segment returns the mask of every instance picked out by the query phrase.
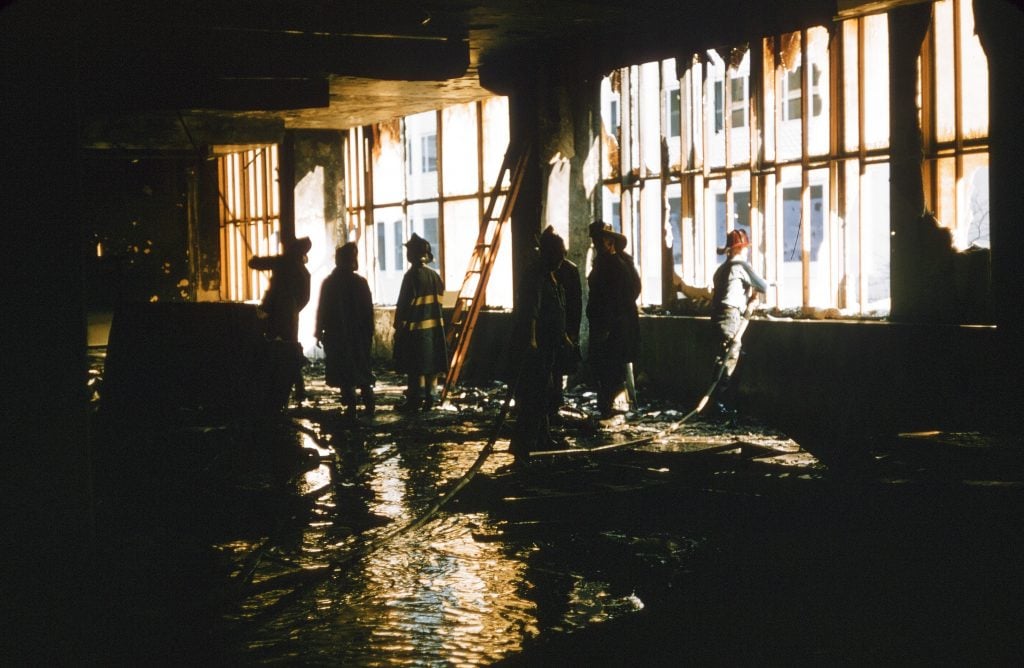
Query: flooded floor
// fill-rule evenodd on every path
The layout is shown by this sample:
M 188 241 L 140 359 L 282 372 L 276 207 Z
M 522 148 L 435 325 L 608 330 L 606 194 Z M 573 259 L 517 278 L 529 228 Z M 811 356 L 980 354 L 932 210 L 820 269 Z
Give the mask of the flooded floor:
M 606 425 L 585 418 L 594 397 L 572 391 L 560 431 L 570 446 L 590 447 L 651 437 L 652 442 L 590 455 L 549 456 L 522 470 L 509 469 L 508 426 L 495 430 L 504 396 L 501 386 L 460 391 L 449 406 L 409 416 L 393 410 L 402 397 L 395 377 L 381 373 L 377 417 L 355 421 L 342 416 L 337 396 L 314 367 L 307 369 L 310 400 L 253 425 L 178 414 L 161 427 L 100 425 L 96 430 L 98 555 L 86 592 L 87 635 L 80 644 L 83 662 L 116 663 L 344 665 L 348 666 L 621 665 L 764 663 L 1018 662 L 1023 649 L 1024 597 L 1020 522 L 1024 508 L 1024 466 L 1017 444 L 983 434 L 921 434 L 893 440 L 868 469 L 838 477 L 787 437 L 762 424 L 689 422 L 667 433 L 690 407 L 643 400 L 639 411 Z M 471 479 L 464 479 L 495 432 L 494 450 Z M 458 483 L 466 483 L 449 501 L 438 503 Z

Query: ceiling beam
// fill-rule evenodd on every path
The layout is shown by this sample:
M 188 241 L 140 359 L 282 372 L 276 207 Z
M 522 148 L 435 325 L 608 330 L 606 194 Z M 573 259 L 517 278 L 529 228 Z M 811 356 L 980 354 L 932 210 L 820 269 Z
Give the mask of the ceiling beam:
M 260 116 L 248 117 L 237 115 L 226 117 L 218 114 L 190 113 L 177 114 L 171 112 L 141 116 L 124 114 L 91 121 L 83 126 L 79 134 L 79 147 L 89 149 L 110 149 L 128 151 L 176 151 L 205 156 L 209 146 L 234 144 L 263 145 L 279 143 L 284 135 L 285 129 L 283 121 L 277 118 Z
M 191 72 L 217 77 L 309 77 L 339 75 L 394 80 L 445 80 L 461 76 L 469 65 L 468 42 L 456 39 L 367 36 L 314 35 L 301 33 L 254 32 L 204 28 L 182 32 L 154 28 L 149 34 L 135 33 L 127 39 L 126 50 L 141 68 L 162 75 Z

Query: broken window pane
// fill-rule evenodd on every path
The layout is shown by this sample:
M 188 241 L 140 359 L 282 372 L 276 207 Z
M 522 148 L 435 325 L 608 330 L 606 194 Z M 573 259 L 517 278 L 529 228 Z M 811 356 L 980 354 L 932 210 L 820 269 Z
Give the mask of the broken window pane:
M 667 221 L 665 233 L 666 247 L 671 249 L 674 272 L 679 277 L 683 277 L 683 240 L 682 217 L 682 205 L 680 188 L 679 184 L 671 184 L 666 188 Z
M 714 133 L 721 133 L 724 129 L 724 86 L 722 81 L 714 81 Z
M 865 313 L 888 313 L 890 309 L 890 293 L 889 289 L 890 263 L 889 167 L 889 163 L 879 163 L 866 166 L 861 184 L 861 212 L 862 238 L 861 263 L 862 271 L 866 274 L 867 298 L 864 308 Z
M 984 248 L 990 248 L 989 232 L 989 171 L 987 154 L 973 154 L 964 157 L 964 181 L 966 194 L 964 198 L 966 210 L 964 216 L 968 224 L 960 229 L 966 228 L 966 235 L 958 234 L 959 247 L 965 249 L 972 246 Z
M 607 184 L 603 193 L 602 204 L 602 217 L 603 221 L 610 224 L 615 231 L 622 232 L 622 222 L 620 197 L 617 189 Z
M 955 228 L 956 214 L 956 199 L 955 195 L 956 183 L 956 160 L 951 156 L 934 161 L 934 170 L 937 187 L 935 194 L 935 201 L 934 212 L 940 224 L 946 227 Z
M 762 62 L 761 84 L 760 88 L 763 98 L 758 106 L 761 111 L 758 119 L 761 132 L 761 140 L 763 144 L 763 159 L 767 162 L 774 162 L 776 158 L 776 133 L 777 105 L 776 76 L 775 37 L 769 37 L 761 41 L 760 55 Z
M 392 122 L 380 124 L 374 127 L 375 132 L 371 166 L 373 173 L 373 199 L 377 204 L 396 203 L 404 200 L 405 169 L 406 151 L 402 139 L 402 129 L 400 119 Z
M 706 124 L 706 142 L 704 156 L 707 165 L 713 168 L 725 166 L 726 139 L 725 134 L 725 111 L 726 107 L 725 94 L 725 80 L 726 72 L 725 63 L 716 50 L 707 51 L 706 74 L 707 80 L 705 112 Z
M 808 42 L 807 57 L 810 64 L 810 79 L 807 83 L 809 92 L 810 105 L 807 132 L 808 136 L 808 154 L 813 155 L 828 155 L 830 143 L 829 79 L 830 75 L 828 46 L 829 42 L 829 34 L 825 28 L 819 27 L 807 30 Z
M 662 63 L 662 78 L 664 89 L 664 123 L 663 134 L 665 138 L 668 152 L 667 161 L 670 171 L 678 172 L 682 168 L 681 151 L 681 140 L 683 123 L 681 111 L 682 94 L 680 88 L 680 82 L 677 76 L 675 59 L 668 59 Z
M 280 252 L 280 216 L 276 181 L 278 154 L 276 145 L 229 153 L 218 158 L 221 241 L 221 299 L 248 301 L 260 299 L 269 284 L 269 274 L 248 268 L 248 260 L 257 255 L 272 255 Z
M 490 97 L 482 102 L 483 131 L 483 185 L 486 190 L 492 189 L 498 176 L 509 142 L 509 119 L 508 97 Z
M 861 284 L 860 260 L 861 250 L 860 197 L 860 161 L 855 159 L 844 161 L 842 166 L 843 174 L 843 196 L 839 199 L 842 203 L 839 222 L 841 246 L 841 264 L 839 268 L 840 286 L 839 308 L 861 311 L 864 289 Z
M 829 215 L 828 188 L 828 169 L 819 169 L 809 172 L 810 208 L 808 221 L 805 213 L 806 234 L 809 238 L 805 242 L 808 252 L 808 277 L 809 293 L 808 306 L 819 308 L 828 308 L 835 305 L 835 301 L 832 297 L 833 284 L 832 275 L 833 259 L 828 231 L 829 227 L 826 223 Z
M 749 70 L 750 56 L 749 49 L 744 48 L 742 58 L 737 65 L 729 69 L 729 118 L 730 132 L 728 138 L 730 159 L 731 165 L 746 165 L 750 163 L 749 93 Z M 734 50 L 733 60 L 735 60 L 738 50 Z
M 740 229 L 744 231 L 755 245 L 751 250 L 751 258 L 758 253 L 756 245 L 759 238 L 763 236 L 763 232 L 759 231 L 755 232 L 751 227 L 751 210 L 750 173 L 746 171 L 739 171 L 732 174 L 732 192 L 733 206 L 732 229 Z
M 864 40 L 863 47 L 863 56 L 864 68 L 861 74 L 864 94 L 863 107 L 864 116 L 863 121 L 864 133 L 863 142 L 866 149 L 877 149 L 889 147 L 889 87 L 888 24 L 886 15 L 882 14 L 862 18 Z
M 374 280 L 371 287 L 375 303 L 394 303 L 397 298 L 399 288 L 405 269 L 405 254 L 404 243 L 406 239 L 404 229 L 404 216 L 400 206 L 378 208 L 374 210 L 374 220 L 377 231 L 376 238 L 378 246 L 375 250 L 376 255 L 387 259 L 383 262 L 378 262 Z
M 406 159 L 411 168 L 408 173 L 408 182 L 405 189 L 405 196 L 409 199 L 435 198 L 438 194 L 437 163 L 437 112 L 431 111 L 405 117 L 403 124 L 405 133 L 408 140 L 407 145 L 411 152 Z
M 427 265 L 440 273 L 442 264 L 442 252 L 438 221 L 438 206 L 436 202 L 429 202 L 417 204 L 411 204 L 408 209 L 408 214 L 410 234 L 415 233 L 429 242 L 433 251 L 434 260 Z
M 842 138 L 843 149 L 848 152 L 858 151 L 860 141 L 859 125 L 860 109 L 860 74 L 859 57 L 860 23 L 858 19 L 843 21 L 842 28 L 842 68 L 844 74 L 842 84 L 843 117 Z
M 960 56 L 960 69 L 962 132 L 965 138 L 983 138 L 988 136 L 989 117 L 988 72 L 987 59 L 978 37 L 975 33 L 972 3 L 959 0 Z
M 803 226 L 802 193 L 800 172 L 799 168 L 785 168 L 782 174 L 783 181 L 781 210 L 782 238 L 779 290 L 780 306 L 790 308 L 803 306 Z
M 932 56 L 934 67 L 930 73 L 934 90 L 932 102 L 935 121 L 935 138 L 941 142 L 951 141 L 955 138 L 956 128 L 955 111 L 956 79 L 950 74 L 955 73 L 955 60 L 953 14 L 953 0 L 943 0 L 933 4 L 933 16 L 932 33 L 933 43 Z
M 642 279 L 641 304 L 660 304 L 662 300 L 662 246 L 661 241 L 663 232 L 662 211 L 663 207 L 662 194 L 659 181 L 652 180 L 647 182 L 640 192 L 639 233 L 631 241 L 631 247 L 626 251 L 632 254 Z
M 800 45 L 802 38 L 801 33 L 797 32 L 781 36 L 780 61 L 775 65 L 778 69 L 778 80 L 777 93 L 780 107 L 777 130 L 777 148 L 779 160 L 790 160 L 800 158 L 802 154 L 803 74 Z
M 468 195 L 477 192 L 479 188 L 478 134 L 475 130 L 477 126 L 476 104 L 469 103 L 450 106 L 442 111 L 442 130 L 444 163 L 443 178 L 443 191 L 445 196 Z M 436 143 L 432 158 L 436 167 Z
M 971 1 L 965 0 L 943 0 L 935 4 L 929 36 L 921 55 L 919 74 L 925 108 L 934 107 L 934 115 L 923 114 L 922 125 L 925 142 L 926 205 L 935 212 L 940 224 L 952 231 L 955 248 L 963 249 L 973 244 L 988 245 L 987 147 L 984 142 L 988 132 L 988 71 L 986 58 L 975 35 Z
M 641 146 L 642 162 L 641 176 L 661 174 L 661 140 L 662 134 L 661 111 L 661 80 L 659 62 L 642 64 L 638 69 L 638 98 L 637 102 L 638 122 L 637 130 L 640 134 L 637 138 Z
M 715 179 L 708 182 L 706 189 L 707 197 L 707 207 L 706 214 L 710 214 L 711 229 L 713 233 L 709 236 L 714 239 L 715 248 L 720 248 L 724 247 L 727 234 L 726 201 L 725 183 L 724 179 Z
M 378 260 L 378 269 L 381 271 L 386 271 L 388 267 L 388 257 L 386 252 L 381 252 L 381 249 L 387 248 L 387 228 L 385 223 L 377 222 L 374 226 L 376 230 L 376 250 L 375 254 Z
M 445 242 L 445 260 L 443 277 L 447 290 L 458 290 L 465 276 L 479 231 L 479 225 L 461 224 L 455 221 L 472 220 L 478 216 L 478 203 L 475 199 L 444 202 L 444 226 L 443 235 Z
M 435 256 L 431 266 L 440 271 L 450 291 L 460 289 L 479 231 L 481 214 L 500 171 L 508 144 L 508 98 L 497 97 L 478 102 L 401 118 L 374 126 L 372 150 L 368 161 L 360 128 L 350 129 L 345 135 L 347 212 L 350 223 L 356 225 L 361 221 L 372 221 L 375 230 L 363 237 L 374 246 L 365 251 L 374 258 L 364 261 L 376 303 L 394 303 L 406 267 L 404 242 L 413 231 L 431 242 Z M 511 306 L 511 292 L 498 280 L 488 288 L 488 305 Z M 366 212 L 361 188 L 372 181 L 376 209 Z M 443 173 L 448 194 L 459 199 L 440 203 L 438 173 Z M 500 265 L 508 249 L 501 250 L 493 274 L 501 277 Z M 438 118 L 440 114 L 445 146 L 438 145 Z M 477 175 L 484 173 L 483 190 Z M 501 211 L 501 196 L 494 211 Z M 503 188 L 509 187 L 506 173 Z
M 679 137 L 680 121 L 680 94 L 678 86 L 678 81 L 674 86 L 666 91 L 666 136 L 672 138 Z

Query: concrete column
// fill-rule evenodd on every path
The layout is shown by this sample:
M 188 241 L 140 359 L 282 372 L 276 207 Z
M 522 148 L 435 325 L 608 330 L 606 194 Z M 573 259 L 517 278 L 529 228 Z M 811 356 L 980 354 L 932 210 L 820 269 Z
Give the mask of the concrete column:
M 1019 336 L 1024 326 L 1024 313 L 1019 300 L 1024 269 L 1020 254 L 1024 248 L 1024 166 L 1024 131 L 1022 127 L 1022 111 L 1024 105 L 1024 11 L 1019 3 L 1005 0 L 973 0 L 976 28 L 988 59 L 989 76 L 990 198 L 990 234 L 992 258 L 991 274 L 995 321 L 1000 328 L 1004 328 Z
M 324 226 L 325 254 L 328 250 L 333 263 L 333 252 L 335 247 L 347 241 L 349 233 L 354 233 L 353 241 L 361 238 L 362 230 L 347 230 L 345 225 L 344 180 L 344 157 L 342 153 L 342 133 L 338 131 L 316 130 L 303 130 L 291 133 L 294 145 L 294 183 L 299 184 L 310 173 L 319 168 L 323 169 L 322 209 L 320 213 Z M 295 208 L 304 209 L 303 202 L 295 202 Z
M 601 132 L 600 99 L 600 77 L 593 76 L 572 79 L 569 91 L 573 123 L 572 127 L 575 151 L 571 161 L 571 179 L 570 183 L 568 256 L 579 268 L 585 284 L 585 279 L 588 268 L 586 264 L 592 244 L 589 235 L 589 226 L 599 215 L 602 192 L 598 172 Z
M 311 275 L 310 303 L 301 311 L 299 336 L 307 355 L 318 357 L 322 351 L 316 347 L 312 337 L 321 284 L 335 267 L 335 249 L 350 239 L 357 241 L 361 238 L 362 229 L 346 230 L 344 223 L 342 137 L 339 131 L 311 130 L 298 130 L 287 133 L 291 140 L 292 150 L 291 190 L 293 202 L 293 229 L 296 236 L 309 236 L 312 244 L 306 267 Z M 365 256 L 360 259 L 364 266 L 371 260 Z M 319 170 L 319 177 L 314 176 Z
M 294 189 L 296 180 L 295 167 L 295 137 L 293 131 L 286 131 L 279 150 L 279 161 L 278 182 L 280 202 L 280 225 L 281 237 L 283 241 L 289 241 L 295 239 L 295 198 Z
M 564 120 L 560 125 L 560 136 L 568 135 L 569 142 L 560 142 L 571 147 L 568 189 L 568 233 L 566 240 L 569 260 L 576 264 L 579 269 L 585 303 L 588 295 L 586 278 L 589 270 L 588 262 L 592 245 L 589 235 L 589 226 L 596 218 L 600 209 L 601 188 L 597 172 L 599 161 L 599 147 L 601 123 L 600 112 L 600 76 L 570 73 L 562 79 L 558 92 L 567 100 L 567 104 L 562 105 Z M 587 318 L 583 317 L 581 325 L 581 344 L 586 351 L 589 331 Z
M 557 59 L 540 65 L 532 71 L 537 75 L 521 83 L 510 99 L 512 140 L 522 139 L 532 142 L 534 156 L 522 188 L 513 218 L 514 239 L 521 251 L 514 254 L 517 270 L 523 266 L 522 250 L 532 246 L 534 236 L 551 223 L 565 238 L 569 259 L 577 264 L 585 281 L 588 252 L 591 245 L 587 228 L 593 220 L 600 194 L 596 175 L 586 173 L 596 161 L 600 131 L 600 76 L 583 72 L 575 59 Z
M 538 106 L 541 102 L 541 90 L 538 80 L 541 76 L 538 71 L 537 79 L 521 82 L 509 100 L 510 143 L 514 146 L 518 144 L 532 147 L 532 151 L 510 222 L 511 230 L 513 273 L 514 284 L 518 285 L 521 272 L 528 266 L 535 236 L 540 230 L 542 193 L 543 183 L 541 165 L 542 156 L 539 143 Z
M 919 4 L 892 9 L 888 15 L 889 28 L 890 160 L 890 228 L 892 232 L 890 248 L 890 287 L 892 302 L 891 314 L 894 320 L 915 320 L 926 294 L 919 278 L 917 258 L 921 242 L 921 217 L 924 210 L 924 195 L 921 175 L 922 143 L 916 100 L 917 62 L 923 40 L 929 25 L 931 14 L 931 4 Z

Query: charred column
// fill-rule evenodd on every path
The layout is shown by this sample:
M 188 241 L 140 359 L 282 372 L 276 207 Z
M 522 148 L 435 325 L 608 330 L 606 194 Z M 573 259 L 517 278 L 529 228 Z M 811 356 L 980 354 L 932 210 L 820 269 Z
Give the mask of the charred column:
M 1024 325 L 1024 313 L 1019 302 L 1022 269 L 1021 250 L 1024 245 L 1024 226 L 1021 219 L 1024 214 L 1024 135 L 1021 112 L 1024 107 L 1024 39 L 1024 11 L 1020 3 L 1007 0 L 974 0 L 974 10 L 977 30 L 988 60 L 989 75 L 990 197 L 990 230 L 992 261 L 992 289 L 996 324 L 1019 335 Z
M 920 275 L 921 222 L 924 211 L 924 194 L 921 174 L 922 142 L 916 98 L 919 53 L 931 18 L 931 3 L 896 8 L 889 12 L 890 110 L 890 149 L 891 153 L 890 180 L 891 277 L 890 286 L 893 318 L 900 320 L 917 320 L 926 304 L 923 300 L 928 286 L 921 286 Z
M 538 150 L 539 134 L 537 106 L 541 104 L 540 93 L 535 81 L 521 80 L 509 100 L 510 144 L 533 147 L 511 219 L 511 232 L 513 267 L 513 281 L 517 284 L 522 271 L 529 266 L 529 260 L 535 236 L 540 231 L 542 175 L 540 165 L 541 156 Z M 526 70 L 535 71 L 532 67 Z
M 81 62 L 75 30 L 88 21 L 79 3 L 37 2 L 6 5 L 0 24 L 0 100 L 0 126 L 5 130 L 4 157 L 0 162 L 0 188 L 3 194 L 4 259 L 2 263 L 5 306 L 2 320 L 4 404 L 0 423 L 4 505 L 5 580 L 3 598 L 5 625 L 0 653 L 10 663 L 49 663 L 74 656 L 69 648 L 82 639 L 76 632 L 84 622 L 75 593 L 81 590 L 92 547 L 93 511 L 85 351 L 86 347 L 82 252 L 77 208 L 81 200 L 77 146 L 78 119 L 76 100 Z

